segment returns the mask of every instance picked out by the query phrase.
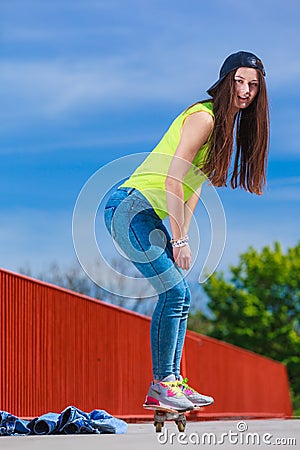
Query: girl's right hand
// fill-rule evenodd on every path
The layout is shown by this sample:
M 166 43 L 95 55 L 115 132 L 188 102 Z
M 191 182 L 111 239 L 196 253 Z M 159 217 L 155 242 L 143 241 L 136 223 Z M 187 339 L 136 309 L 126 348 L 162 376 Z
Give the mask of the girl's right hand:
M 191 265 L 191 259 L 192 255 L 191 254 L 191 250 L 189 244 L 186 245 L 182 247 L 173 247 L 173 255 L 175 262 L 178 266 L 179 267 L 184 270 L 189 270 L 189 269 Z

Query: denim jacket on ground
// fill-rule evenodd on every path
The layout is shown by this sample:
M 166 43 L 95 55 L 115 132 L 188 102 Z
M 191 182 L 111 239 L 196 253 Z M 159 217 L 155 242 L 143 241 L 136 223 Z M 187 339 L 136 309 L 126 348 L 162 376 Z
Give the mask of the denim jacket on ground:
M 89 413 L 84 412 L 73 406 L 69 406 L 59 414 L 50 412 L 30 420 L 21 419 L 5 411 L 0 411 L 0 436 L 33 435 L 62 434 L 100 434 L 104 433 L 117 434 L 122 434 L 126 433 L 128 427 L 126 422 L 120 419 L 115 418 L 104 410 L 94 410 Z

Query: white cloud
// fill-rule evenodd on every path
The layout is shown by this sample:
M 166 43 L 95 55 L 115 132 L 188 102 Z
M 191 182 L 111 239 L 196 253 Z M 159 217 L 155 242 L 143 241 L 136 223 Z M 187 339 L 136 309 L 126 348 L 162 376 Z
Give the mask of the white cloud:
M 105 113 L 117 107 L 125 111 L 147 102 L 168 102 L 192 101 L 198 98 L 199 92 L 198 85 L 200 84 L 197 74 L 190 74 L 184 77 L 183 69 L 177 68 L 175 77 L 175 67 L 170 67 L 168 71 L 157 63 L 154 75 L 152 65 L 140 64 L 136 57 L 127 56 L 122 58 L 110 57 L 93 60 L 84 59 L 66 62 L 61 60 L 45 61 L 28 61 L 12 60 L 4 61 L 0 64 L 1 80 L 1 93 L 2 101 L 5 105 L 1 113 L 1 120 L 7 130 L 25 124 L 38 122 L 42 119 L 61 120 L 69 116 L 95 110 Z M 201 82 L 204 86 L 208 86 L 212 81 L 205 81 L 203 76 Z
M 22 266 L 27 265 L 36 270 L 40 270 L 43 266 L 55 261 L 62 264 L 75 259 L 75 255 L 72 244 L 71 231 L 71 219 L 68 213 L 54 210 L 50 211 L 41 210 L 30 208 L 19 208 L 14 210 L 1 211 L 0 232 L 0 266 L 7 269 L 16 271 Z
M 127 2 L 127 8 L 118 8 L 122 1 L 81 1 L 73 3 L 65 0 L 41 5 L 27 0 L 22 3 L 22 12 L 26 11 L 25 20 L 13 1 L 6 7 L 10 11 L 3 33 L 5 43 L 12 44 L 11 56 L 2 59 L 0 66 L 0 93 L 3 107 L 0 113 L 0 120 L 6 133 L 38 127 L 41 123 L 57 123 L 62 126 L 68 120 L 92 112 L 113 114 L 116 107 L 124 111 L 150 105 L 175 104 L 186 105 L 206 96 L 205 90 L 216 80 L 221 63 L 230 52 L 242 49 L 256 51 L 263 59 L 267 72 L 267 81 L 272 97 L 276 98 L 284 90 L 291 93 L 300 74 L 300 60 L 294 56 L 298 54 L 298 28 L 299 2 L 291 1 L 288 8 L 276 0 L 271 9 L 268 3 L 254 2 L 247 4 L 232 0 L 228 2 L 214 1 L 204 6 L 193 0 L 188 9 L 183 9 L 180 2 L 151 2 L 134 0 Z M 281 109 L 277 107 L 274 116 L 274 147 L 282 136 L 288 136 L 286 150 L 294 156 L 298 151 L 297 130 L 298 105 L 293 112 L 294 121 L 287 112 L 288 104 Z M 251 14 L 259 7 L 260 14 L 255 17 L 256 25 L 254 29 Z M 71 5 L 72 21 L 67 14 Z
M 57 61 L 38 62 L 32 61 L 15 61 L 2 62 L 0 68 L 2 75 L 2 84 L 8 107 L 10 99 L 11 108 L 9 112 L 18 114 L 22 113 L 28 116 L 38 116 L 42 114 L 46 116 L 58 116 L 74 108 L 106 99 L 107 101 L 112 92 L 120 92 L 123 80 L 118 76 L 114 76 L 118 66 L 118 62 L 106 61 L 88 68 L 88 63 L 75 63 L 67 64 Z M 15 108 L 18 101 L 19 108 Z

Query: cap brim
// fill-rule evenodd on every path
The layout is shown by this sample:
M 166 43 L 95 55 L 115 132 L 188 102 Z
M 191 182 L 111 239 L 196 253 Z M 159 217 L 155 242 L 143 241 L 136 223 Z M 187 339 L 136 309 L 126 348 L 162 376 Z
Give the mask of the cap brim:
M 226 75 L 220 78 L 206 91 L 209 95 L 213 97 L 214 92 L 218 85 L 223 81 L 226 76 Z
M 218 85 L 220 81 L 219 79 L 218 81 L 213 84 L 206 92 L 211 96 L 213 96 L 213 93 L 215 89 Z

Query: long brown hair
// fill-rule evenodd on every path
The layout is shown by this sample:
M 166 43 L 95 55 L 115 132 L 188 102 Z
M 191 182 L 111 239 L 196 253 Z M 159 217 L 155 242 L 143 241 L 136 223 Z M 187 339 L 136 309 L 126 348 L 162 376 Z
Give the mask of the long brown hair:
M 269 116 L 267 92 L 264 77 L 258 69 L 259 90 L 253 102 L 246 108 L 240 110 L 235 116 L 229 114 L 234 104 L 235 89 L 234 80 L 235 71 L 230 72 L 220 84 L 214 94 L 213 105 L 215 120 L 214 128 L 210 139 L 206 162 L 202 169 L 214 186 L 226 186 L 233 153 L 234 141 L 234 127 L 236 131 L 236 150 L 230 182 L 232 188 L 240 187 L 252 193 L 260 195 L 263 187 L 266 183 L 266 175 L 269 141 Z

